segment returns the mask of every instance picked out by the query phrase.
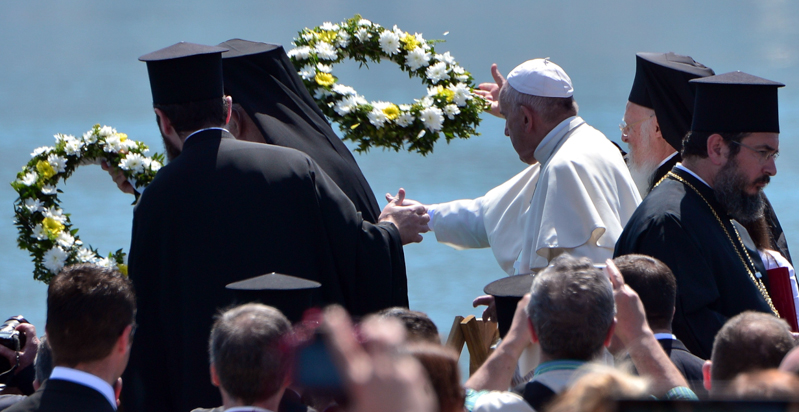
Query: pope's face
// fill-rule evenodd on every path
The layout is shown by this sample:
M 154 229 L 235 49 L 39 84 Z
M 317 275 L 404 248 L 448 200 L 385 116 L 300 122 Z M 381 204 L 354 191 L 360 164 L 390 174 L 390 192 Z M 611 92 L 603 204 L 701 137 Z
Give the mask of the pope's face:
M 502 99 L 505 94 L 501 93 L 500 111 L 506 121 L 505 128 L 505 135 L 509 137 L 514 148 L 522 161 L 528 164 L 533 164 L 537 162 L 534 155 L 539 142 L 526 129 L 533 120 L 525 111 L 523 107 L 508 99 Z M 502 87 L 509 87 L 507 83 Z

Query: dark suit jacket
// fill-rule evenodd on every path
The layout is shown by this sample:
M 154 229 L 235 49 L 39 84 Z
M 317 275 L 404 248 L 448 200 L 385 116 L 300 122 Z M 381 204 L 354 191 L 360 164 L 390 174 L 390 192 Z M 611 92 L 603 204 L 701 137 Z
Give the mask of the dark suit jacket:
M 338 302 L 356 317 L 392 306 L 408 306 L 407 285 L 401 239 L 397 228 L 391 223 L 372 224 L 364 220 L 347 197 L 308 156 L 294 149 L 235 140 L 226 132 L 210 128 L 187 138 L 180 156 L 161 169 L 142 195 L 134 213 L 128 272 L 138 294 L 137 333 L 124 379 L 122 402 L 126 412 L 187 412 L 196 407 L 211 407 L 221 404 L 220 392 L 211 385 L 208 362 L 208 339 L 214 313 L 236 302 L 233 292 L 225 289 L 225 284 L 273 272 L 314 280 L 323 284 L 311 303 L 320 306 Z
M 51 379 L 44 382 L 36 392 L 26 399 L 5 410 L 7 412 L 114 412 L 114 409 L 106 398 L 99 392 L 89 387 L 68 381 L 56 379 Z
M 659 342 L 673 363 L 687 380 L 692 390 L 702 399 L 706 398 L 707 393 L 703 385 L 703 376 L 702 369 L 704 361 L 687 350 L 683 343 L 679 340 L 675 339 L 660 339 Z

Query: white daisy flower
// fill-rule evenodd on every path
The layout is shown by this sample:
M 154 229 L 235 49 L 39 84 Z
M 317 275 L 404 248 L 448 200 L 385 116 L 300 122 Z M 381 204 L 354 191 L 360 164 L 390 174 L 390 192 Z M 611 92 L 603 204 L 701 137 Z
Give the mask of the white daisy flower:
M 420 113 L 420 118 L 424 124 L 427 129 L 434 132 L 440 130 L 442 127 L 444 119 L 442 111 L 437 107 L 429 107 L 424 109 Z
M 355 110 L 360 101 L 359 97 L 355 95 L 348 95 L 337 103 L 334 107 L 334 109 L 339 115 L 343 116 Z
M 339 84 L 337 83 L 332 86 L 332 91 L 341 95 L 355 95 L 357 94 L 354 88 L 345 85 Z
M 108 126 L 103 126 L 99 131 L 99 136 L 102 137 L 108 137 L 117 134 L 116 129 L 112 128 Z
M 473 97 L 472 93 L 467 85 L 463 83 L 456 83 L 458 84 L 453 84 L 448 87 L 453 93 L 453 101 L 457 106 L 462 107 L 466 105 L 468 100 L 472 99 Z
M 398 106 L 401 111 L 410 111 L 412 107 L 412 105 L 405 104 L 401 104 Z
M 85 143 L 90 143 L 88 144 L 94 143 L 97 141 L 98 137 L 95 133 L 94 135 L 93 129 L 89 131 L 85 132 L 82 137 L 82 138 Z
M 415 33 L 414 36 L 417 42 L 418 41 L 422 46 L 427 45 L 426 41 L 420 33 Z M 429 49 L 429 48 L 430 47 L 426 48 Z
M 57 190 L 55 186 L 51 185 L 44 185 L 41 190 L 41 193 L 47 195 L 53 195 L 57 193 Z
M 330 65 L 326 65 L 321 63 L 318 63 L 316 67 L 319 72 L 327 73 L 331 73 L 332 72 L 332 68 Z
M 65 141 L 69 138 L 74 138 L 74 136 L 57 133 L 59 134 L 55 134 L 54 137 L 57 143 L 59 143 L 63 141 Z
M 34 228 L 31 237 L 34 238 L 38 240 L 43 240 L 47 239 L 47 236 L 45 232 L 42 224 L 37 224 Z
M 117 264 L 106 257 L 96 259 L 94 263 L 98 266 L 105 268 L 111 269 L 115 269 L 117 268 Z
M 340 48 L 345 48 L 348 46 L 350 39 L 350 35 L 346 32 L 342 30 L 338 32 L 338 33 L 336 41 L 336 45 Z
M 316 74 L 316 71 L 314 67 L 310 65 L 307 65 L 302 68 L 298 73 L 304 80 L 308 81 L 313 80 Z
M 31 185 L 35 184 L 38 178 L 38 174 L 34 171 L 32 171 L 27 173 L 18 181 L 21 183 L 27 186 L 31 186 Z
M 389 120 L 387 116 L 381 109 L 375 108 L 370 112 L 369 112 L 367 116 L 371 124 L 372 124 L 378 128 L 382 128 L 384 124 Z
M 417 47 L 408 53 L 406 63 L 411 70 L 416 70 L 422 67 L 428 66 L 430 58 L 430 54 L 420 47 Z
M 365 43 L 370 37 L 371 39 L 371 34 L 366 29 L 362 28 L 357 31 L 355 35 L 361 43 Z
M 149 169 L 155 172 L 157 172 L 162 166 L 163 165 L 159 162 L 155 160 L 151 160 L 149 165 Z
M 44 146 L 36 148 L 31 154 L 31 157 L 35 157 L 44 154 L 48 153 L 54 149 L 53 147 L 45 146 Z
M 107 137 L 103 145 L 104 152 L 117 153 L 126 147 L 123 143 L 119 134 L 115 133 Z
M 381 50 L 385 53 L 389 55 L 393 55 L 399 53 L 400 43 L 399 36 L 395 33 L 391 31 L 386 30 L 381 33 L 379 38 L 379 42 Z
M 406 127 L 410 125 L 414 122 L 415 119 L 413 115 L 409 112 L 402 112 L 395 121 L 398 125 L 402 127 Z
M 318 100 L 323 100 L 328 97 L 332 95 L 332 93 L 326 89 L 324 88 L 317 88 L 314 92 L 314 98 Z
M 78 251 L 76 257 L 79 262 L 91 262 L 95 260 L 96 259 L 96 255 L 89 249 L 81 247 Z
M 71 136 L 70 135 L 71 139 L 66 140 L 64 149 L 67 155 L 74 156 L 79 155 L 80 151 L 83 146 L 83 142 Z
M 43 210 L 43 214 L 46 219 L 48 217 L 61 223 L 64 223 L 66 220 L 66 216 L 63 215 L 63 210 L 54 206 L 52 207 L 46 208 Z
M 59 156 L 55 154 L 50 154 L 48 157 L 48 162 L 57 173 L 64 173 L 66 165 L 67 159 L 63 157 Z
M 465 82 L 469 80 L 469 76 L 466 72 L 464 68 L 459 66 L 452 66 L 452 71 L 455 75 L 456 79 L 461 82 Z
M 366 19 L 362 19 L 357 23 L 359 27 L 360 26 L 367 27 L 372 26 L 372 22 Z
M 450 54 L 450 52 L 446 52 L 443 54 L 436 54 L 434 58 L 440 62 L 442 62 L 451 65 L 455 64 L 455 59 Z
M 448 74 L 447 66 L 445 62 L 440 62 L 431 66 L 426 70 L 426 74 L 428 78 L 435 84 L 447 78 Z
M 457 116 L 460 112 L 459 107 L 453 104 L 449 104 L 445 106 L 443 111 L 446 115 L 448 119 L 453 120 L 455 117 L 456 114 Z
M 52 273 L 57 274 L 64 265 L 68 256 L 68 255 L 64 250 L 57 246 L 56 246 L 44 253 L 42 264 Z
M 338 24 L 334 24 L 330 22 L 324 22 L 319 28 L 325 31 L 335 31 L 339 30 L 339 26 Z
M 434 100 L 431 97 L 427 96 L 419 100 L 415 100 L 419 103 L 420 103 L 423 108 L 427 108 L 432 106 L 434 104 Z
M 40 200 L 32 198 L 29 198 L 25 200 L 24 204 L 25 208 L 29 210 L 32 214 L 33 213 L 43 210 L 43 204 Z
M 131 139 L 124 139 L 126 140 L 122 141 L 122 146 L 130 151 L 130 150 L 135 149 L 138 147 L 138 143 L 135 141 Z
M 302 38 L 307 41 L 311 41 L 317 37 L 316 33 L 312 32 L 306 32 L 302 34 Z M 307 27 L 306 30 L 308 30 Z
M 63 231 L 57 235 L 56 241 L 59 245 L 67 249 L 71 248 L 75 241 L 74 237 L 66 231 Z
M 337 59 L 337 54 L 336 50 L 333 46 L 328 43 L 324 42 L 319 42 L 314 49 L 319 59 L 326 60 L 333 60 Z
M 118 166 L 123 170 L 132 171 L 136 173 L 140 173 L 144 171 L 144 157 L 139 154 L 135 153 L 129 153 L 125 158 L 121 160 Z
M 291 50 L 287 53 L 289 57 L 293 57 L 299 60 L 306 60 L 310 57 L 311 49 L 309 46 L 301 46 Z

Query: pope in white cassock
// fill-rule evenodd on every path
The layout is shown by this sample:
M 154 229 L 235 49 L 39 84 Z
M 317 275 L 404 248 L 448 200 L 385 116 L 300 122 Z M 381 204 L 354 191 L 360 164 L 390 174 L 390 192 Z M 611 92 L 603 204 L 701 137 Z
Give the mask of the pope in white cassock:
M 497 85 L 481 85 L 482 95 L 492 102 L 492 113 L 506 119 L 505 133 L 510 139 L 521 160 L 531 166 L 480 198 L 427 205 L 431 228 L 435 233 L 438 241 L 459 249 L 490 247 L 503 270 L 510 275 L 529 273 L 537 268 L 545 267 L 555 257 L 565 252 L 577 257 L 588 257 L 598 264 L 612 257 L 616 241 L 641 199 L 620 152 L 603 134 L 578 117 L 571 80 L 560 67 L 547 59 L 533 59 L 518 65 L 504 80 L 494 64 L 492 69 Z

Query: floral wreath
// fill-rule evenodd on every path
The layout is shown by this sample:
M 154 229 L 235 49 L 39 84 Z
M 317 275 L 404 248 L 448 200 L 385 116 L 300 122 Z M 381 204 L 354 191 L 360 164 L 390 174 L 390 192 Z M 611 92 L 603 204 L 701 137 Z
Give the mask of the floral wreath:
M 63 192 L 56 187 L 60 180 L 66 180 L 79 165 L 98 164 L 103 160 L 118 167 L 135 188 L 144 188 L 152 181 L 163 162 L 163 155 L 157 153 L 151 157 L 145 156 L 149 149 L 144 143 L 128 139 L 126 135 L 108 126 L 101 127 L 97 124 L 79 139 L 71 135 L 55 134 L 56 145 L 40 147 L 33 151 L 31 159 L 11 184 L 20 196 L 14 201 L 15 223 L 18 229 L 18 246 L 31 254 L 35 265 L 34 279 L 48 283 L 63 266 L 75 263 L 88 262 L 119 270 L 127 275 L 127 267 L 124 263 L 125 255 L 120 249 L 104 257 L 91 247 L 85 247 L 77 235 L 78 229 L 73 227 L 67 214 L 59 207 L 60 201 L 57 194 Z
M 344 138 L 358 143 L 357 151 L 364 152 L 373 147 L 384 147 L 397 151 L 407 145 L 407 150 L 426 155 L 430 152 L 442 133 L 448 142 L 455 137 L 464 138 L 479 134 L 475 130 L 480 121 L 479 115 L 485 109 L 486 101 L 472 92 L 474 85 L 472 76 L 455 62 L 449 52 L 438 54 L 434 48 L 435 41 L 427 41 L 418 33 L 412 34 L 399 30 L 396 25 L 391 30 L 357 16 L 337 24 L 327 22 L 318 27 L 302 30 L 293 42 L 294 48 L 287 53 L 319 107 L 326 116 L 339 124 Z M 340 84 L 332 73 L 332 65 L 345 59 L 350 57 L 363 65 L 370 61 L 378 62 L 382 59 L 388 59 L 398 64 L 411 77 L 419 77 L 428 88 L 426 96 L 408 105 L 379 101 L 370 103 L 351 87 Z

